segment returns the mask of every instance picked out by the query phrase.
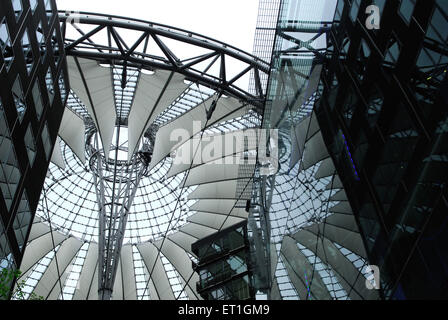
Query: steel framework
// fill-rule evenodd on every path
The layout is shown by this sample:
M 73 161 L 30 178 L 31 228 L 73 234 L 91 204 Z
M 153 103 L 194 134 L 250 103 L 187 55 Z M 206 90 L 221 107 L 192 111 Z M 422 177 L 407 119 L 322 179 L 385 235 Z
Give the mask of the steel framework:
M 266 76 L 270 70 L 269 64 L 261 59 L 225 43 L 185 30 L 145 21 L 116 16 L 88 13 L 74 13 L 60 12 L 61 29 L 64 37 L 66 54 L 70 56 L 83 57 L 97 60 L 104 63 L 111 63 L 128 67 L 135 67 L 141 69 L 152 70 L 156 69 L 169 70 L 183 74 L 187 80 L 221 91 L 258 106 L 263 105 L 265 94 L 260 79 L 263 72 Z M 173 40 L 191 45 L 209 51 L 208 53 L 180 60 L 177 54 L 165 43 L 167 39 Z M 252 71 L 254 75 L 256 94 L 249 93 L 247 89 L 237 85 L 236 81 Z M 117 32 L 118 28 L 143 32 L 136 42 L 128 43 Z M 228 77 L 226 63 L 231 58 L 241 63 L 241 70 L 231 78 Z M 66 37 L 67 24 L 71 24 L 79 33 L 79 38 L 71 39 Z M 106 43 L 97 43 L 91 39 L 104 30 L 107 37 Z M 153 52 L 149 52 L 148 45 L 150 41 L 157 45 L 163 55 L 157 55 Z M 215 64 L 219 64 L 219 74 L 214 74 L 211 69 Z M 84 32 L 80 27 L 81 25 L 93 27 L 90 31 Z M 199 63 L 208 62 L 207 66 L 201 71 L 198 67 Z M 143 51 L 136 50 L 143 44 Z
M 117 66 L 121 73 L 121 91 L 126 90 L 128 78 L 127 74 L 129 70 L 166 70 L 184 75 L 187 81 L 210 88 L 220 95 L 224 94 L 235 97 L 245 103 L 249 103 L 260 110 L 264 104 L 265 92 L 260 79 L 267 76 L 270 70 L 269 64 L 262 60 L 227 44 L 184 30 L 145 21 L 114 16 L 86 13 L 73 13 L 59 12 L 66 55 L 78 58 L 87 58 L 95 60 L 102 64 Z M 149 153 L 135 152 L 129 162 L 118 160 L 120 127 L 128 122 L 122 112 L 123 105 L 115 101 L 117 110 L 119 110 L 117 139 L 114 160 L 104 153 L 96 135 L 94 144 L 87 143 L 90 154 L 90 168 L 94 175 L 99 214 L 99 240 L 98 295 L 101 300 L 111 300 L 128 214 L 141 179 L 147 171 Z M 180 60 L 174 49 L 168 46 L 169 41 L 175 41 L 193 46 L 205 53 Z M 238 85 L 237 81 L 249 73 L 254 76 L 255 88 L 252 93 Z M 138 40 L 129 42 L 123 39 L 119 34 L 124 29 L 140 33 Z M 230 77 L 228 66 L 232 60 L 237 60 L 239 70 Z M 67 28 L 69 24 L 77 30 L 77 37 L 71 38 L 67 37 Z M 90 128 L 93 123 L 89 119 L 84 119 Z M 91 131 L 88 141 L 94 136 Z

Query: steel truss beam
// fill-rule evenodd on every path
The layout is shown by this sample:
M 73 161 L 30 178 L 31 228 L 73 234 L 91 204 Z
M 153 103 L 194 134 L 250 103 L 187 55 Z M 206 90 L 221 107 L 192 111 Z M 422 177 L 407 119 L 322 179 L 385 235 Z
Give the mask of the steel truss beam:
M 189 80 L 233 96 L 256 106 L 260 106 L 264 103 L 265 93 L 261 91 L 260 73 L 268 74 L 270 70 L 269 64 L 252 55 L 224 43 L 184 30 L 135 19 L 131 19 L 115 16 L 87 13 L 68 13 L 60 12 L 59 17 L 64 35 L 65 49 L 67 55 L 94 59 L 104 63 L 112 63 L 116 65 L 124 65 L 152 70 L 157 69 L 169 70 L 183 74 Z M 164 41 L 165 38 L 178 41 L 211 51 L 202 55 L 180 60 Z M 243 76 L 253 72 L 258 92 L 254 95 L 248 92 L 247 88 L 242 88 L 235 83 Z M 136 41 L 130 44 L 123 40 L 117 32 L 117 28 L 133 30 L 143 33 Z M 227 60 L 231 58 L 241 62 L 242 68 L 233 78 L 229 78 L 226 70 Z M 66 38 L 67 23 L 71 23 L 80 34 L 79 38 L 75 39 Z M 152 39 L 163 54 L 158 56 L 148 52 L 148 42 Z M 101 44 L 94 42 L 91 38 L 104 31 L 107 35 L 107 41 Z M 199 64 L 210 59 L 213 60 L 205 70 L 198 69 Z M 211 67 L 215 62 L 219 63 L 219 74 L 211 73 Z M 83 25 L 97 26 L 90 31 L 86 33 L 79 27 Z M 144 46 L 143 51 L 136 51 L 143 42 Z

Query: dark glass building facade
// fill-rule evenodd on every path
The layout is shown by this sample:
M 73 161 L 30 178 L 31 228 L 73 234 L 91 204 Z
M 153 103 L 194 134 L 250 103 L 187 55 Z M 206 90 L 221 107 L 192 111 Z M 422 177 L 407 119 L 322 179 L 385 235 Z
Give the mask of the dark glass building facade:
M 367 0 L 315 2 L 290 0 L 281 2 L 262 128 L 279 130 L 279 169 L 275 176 L 267 178 L 254 188 L 260 196 L 252 201 L 267 221 L 269 239 L 265 245 L 270 247 L 270 299 L 446 299 L 448 294 L 447 207 L 447 127 L 448 83 L 447 79 L 448 47 L 448 1 L 403 1 Z M 375 280 L 371 272 L 377 266 L 379 272 Z
M 30 228 L 38 202 L 61 120 L 68 91 L 68 81 L 62 40 L 55 0 L 8 0 L 0 3 L 0 138 L 0 269 L 16 269 L 20 265 Z
M 448 227 L 447 177 L 448 87 L 447 73 L 448 55 L 448 2 L 441 0 L 374 1 L 380 10 L 379 28 L 368 29 L 369 16 L 365 10 L 373 1 L 339 1 L 337 5 L 334 23 L 327 39 L 328 49 L 321 79 L 323 86 L 321 98 L 316 106 L 317 117 L 323 136 L 352 206 L 371 264 L 379 265 L 382 290 L 385 299 L 448 298 Z

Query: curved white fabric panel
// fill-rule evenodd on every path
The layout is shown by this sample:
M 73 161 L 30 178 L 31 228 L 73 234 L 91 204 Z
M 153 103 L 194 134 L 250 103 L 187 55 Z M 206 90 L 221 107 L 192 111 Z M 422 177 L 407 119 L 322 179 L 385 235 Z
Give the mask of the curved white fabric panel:
M 290 169 L 294 167 L 297 162 L 302 158 L 306 139 L 309 126 L 311 118 L 307 117 L 302 120 L 297 126 L 291 126 L 290 134 L 291 136 L 291 149 L 292 147 L 289 166 Z
M 196 242 L 198 239 L 192 236 L 182 232 L 176 232 L 168 236 L 169 239 L 187 252 L 194 256 L 196 255 L 192 252 L 191 247 L 192 243 Z
M 334 213 L 326 218 L 325 220 L 326 224 L 334 225 L 334 226 L 346 229 L 347 230 L 354 232 L 359 232 L 354 216 Z
M 336 205 L 330 208 L 329 210 L 330 212 L 346 214 L 353 214 L 353 212 L 349 203 L 347 202 L 349 201 L 344 201 L 340 202 Z
M 272 105 L 272 110 L 270 115 L 271 119 L 270 124 L 271 122 L 272 127 L 277 128 L 279 127 L 278 123 L 281 119 L 282 111 L 287 108 L 288 100 L 283 97 L 284 96 L 278 96 L 277 98 L 273 100 Z
M 60 145 L 61 140 L 59 136 L 57 136 L 53 151 L 51 158 L 51 162 L 56 165 L 63 170 L 65 170 L 65 163 L 63 157 L 61 147 L 61 143 Z
M 271 266 L 271 279 L 274 279 L 275 277 L 275 272 L 277 268 L 278 260 L 278 254 L 275 246 L 272 242 L 270 245 L 270 251 L 269 253 L 271 261 L 272 261 Z
M 191 199 L 239 199 L 246 200 L 251 199 L 246 192 L 237 192 L 237 184 L 242 180 L 236 179 L 234 180 L 224 181 L 218 182 L 211 184 L 199 185 L 193 192 L 189 194 L 188 198 Z M 244 179 L 243 183 L 247 185 L 248 179 Z
M 187 187 L 195 185 L 208 184 L 214 182 L 239 179 L 246 178 L 250 178 L 253 176 L 254 165 L 250 166 L 253 170 L 243 170 L 240 173 L 240 164 L 222 164 L 221 159 L 218 163 L 214 162 L 208 163 L 191 169 L 186 179 L 181 182 L 181 186 Z
M 30 242 L 44 235 L 45 234 L 50 232 L 50 228 L 47 224 L 40 222 L 34 221 L 33 225 L 32 226 L 28 240 Z
M 122 272 L 121 257 L 120 259 L 120 263 L 118 263 L 115 280 L 113 288 L 112 299 L 110 300 L 124 300 L 123 291 L 123 276 Z
M 342 189 L 343 187 L 343 185 L 338 175 L 336 173 L 332 179 L 331 179 L 326 187 L 326 190 L 335 189 Z
M 284 264 L 288 272 L 288 274 L 292 282 L 298 293 L 301 300 L 306 300 L 308 292 L 306 284 L 311 285 L 309 289 L 314 299 L 322 300 L 331 300 L 331 296 L 318 272 L 313 272 L 313 268 L 306 257 L 300 251 L 295 240 L 288 236 L 284 236 L 282 243 L 281 252 L 283 256 Z M 305 274 L 306 273 L 307 277 L 305 280 Z M 313 279 L 312 283 L 310 284 L 311 279 Z
M 61 296 L 61 291 L 59 285 L 59 280 L 58 280 L 53 287 L 53 291 L 52 289 L 50 293 L 46 298 L 46 300 L 58 300 L 60 296 L 62 300 L 65 300 L 65 297 L 63 295 Z M 69 273 L 64 272 L 61 276 L 60 281 L 63 286 L 64 284 L 67 279 L 69 275 Z M 73 260 L 67 267 L 67 271 L 68 269 L 69 271 L 73 264 Z M 34 291 L 37 295 L 38 293 L 38 291 Z M 55 268 L 51 269 L 54 270 Z M 49 268 L 51 266 L 50 264 Z
M 187 89 L 188 85 L 184 83 L 185 77 L 178 73 L 172 73 L 171 71 L 157 70 L 153 75 L 149 75 L 142 73 L 140 74 L 132 106 L 130 112 L 128 122 L 129 145 L 128 160 L 132 157 L 133 152 L 138 145 L 141 138 L 148 127 L 162 111 L 163 111 L 183 92 Z
M 65 279 L 68 277 L 68 273 L 66 273 L 66 269 L 76 255 L 76 254 L 83 244 L 81 241 L 73 237 L 70 237 L 63 242 L 44 273 L 38 283 L 34 290 L 34 293 L 47 299 L 49 299 L 50 293 L 53 299 L 57 299 L 61 293 L 61 285 L 63 288 Z M 59 276 L 61 277 L 61 282 L 59 286 Z M 58 276 L 58 268 L 60 273 Z M 57 258 L 57 264 L 56 261 L 56 256 Z
M 366 254 L 362 239 L 358 232 L 349 230 L 336 225 L 332 225 L 331 222 L 327 218 L 327 223 L 323 224 L 315 225 L 305 228 L 305 230 L 309 231 L 316 235 L 320 235 L 330 240 L 335 242 L 353 252 L 361 257 L 366 258 Z M 351 216 L 345 215 L 349 218 Z M 353 217 L 350 218 L 354 221 Z M 337 216 L 343 216 L 342 214 Z
M 238 204 L 238 200 L 224 199 L 203 199 L 205 200 L 200 200 L 190 207 L 190 211 L 197 211 L 213 213 L 234 216 L 238 217 L 247 218 L 248 214 L 245 210 L 245 203 L 243 209 L 242 204 Z
M 178 230 L 198 239 L 201 239 L 210 235 L 216 232 L 216 229 L 215 229 L 201 225 L 191 223 L 187 223 Z
M 74 57 L 68 55 L 67 60 L 69 79 L 71 88 L 85 105 L 92 118 L 95 122 L 100 134 L 105 154 L 108 155 L 110 148 L 117 116 L 115 106 L 111 68 L 101 67 L 96 61 L 82 58 L 78 58 L 80 68 L 79 69 Z
M 321 133 L 320 131 L 313 136 L 305 143 L 305 149 L 303 159 L 303 165 L 304 169 L 307 169 L 313 165 L 330 156 L 329 155 Z
M 151 300 L 155 300 L 160 299 L 157 293 L 156 289 L 152 280 L 150 280 L 146 288 L 150 294 Z M 145 265 L 145 275 L 148 279 L 149 277 L 149 272 Z
M 175 298 L 168 279 L 164 268 L 159 255 L 158 254 L 158 249 L 151 243 L 148 242 L 137 245 L 137 247 L 147 268 L 149 272 L 153 271 L 151 278 L 155 287 L 157 295 L 160 300 L 170 300 Z
M 88 295 L 87 300 L 98 300 L 99 297 L 98 292 L 98 264 L 96 264 L 96 266 L 91 283 Z
M 246 108 L 236 98 L 222 98 L 218 100 L 215 110 L 210 120 L 207 123 L 206 112 L 216 97 L 211 97 L 203 103 L 192 109 L 161 128 L 157 131 L 152 161 L 150 165 L 150 170 L 161 161 L 165 157 L 184 143 L 192 138 L 196 134 L 200 132 L 205 128 L 213 125 L 222 122 L 242 116 L 246 112 Z
M 196 224 L 203 225 L 216 229 L 218 231 L 224 229 L 240 222 L 244 220 L 244 218 L 239 218 L 231 216 L 227 216 L 217 214 L 201 212 L 197 212 L 199 213 L 194 214 L 187 219 L 187 221 L 192 222 Z
M 20 269 L 24 273 L 28 271 L 32 267 L 41 259 L 53 249 L 52 233 L 48 232 L 31 242 L 27 245 L 25 250 L 24 257 L 21 264 Z M 54 245 L 56 246 L 58 245 L 68 238 L 60 233 L 56 231 L 53 232 Z
M 348 201 L 348 199 L 346 193 L 344 189 L 338 190 L 335 194 L 330 197 L 330 201 Z
M 137 293 L 135 279 L 134 266 L 133 257 L 132 246 L 128 245 L 124 245 L 122 248 L 120 258 L 121 269 L 122 273 L 123 289 L 124 300 L 137 300 Z
M 238 159 L 242 157 L 241 153 L 245 151 L 256 150 L 257 146 L 257 133 L 255 129 L 248 129 L 229 132 L 224 134 L 209 135 L 205 135 L 201 138 L 200 136 L 196 136 L 180 146 L 176 151 L 172 165 L 166 177 L 171 177 L 184 171 L 219 159 L 228 157 L 226 162 L 223 159 L 223 163 L 234 163 L 233 158 L 228 156 L 234 155 Z M 248 145 L 245 148 L 245 139 Z
M 274 280 L 271 287 L 270 294 L 270 299 L 273 300 L 281 300 L 282 298 L 279 289 L 277 281 L 277 279 L 274 279 Z
M 345 283 L 349 283 L 353 288 L 353 290 L 349 287 L 343 288 L 346 290 L 350 297 L 354 299 L 360 296 L 366 299 L 374 299 L 378 297 L 376 290 L 367 290 L 365 283 L 365 278 L 359 274 L 360 272 L 334 245 L 334 244 L 327 239 L 318 237 L 312 233 L 306 230 L 301 230 L 294 235 L 294 239 L 316 254 L 323 262 L 331 266 L 338 276 L 345 279 Z M 356 295 L 352 295 L 352 291 L 356 291 Z M 345 285 L 343 281 L 341 285 Z
M 333 175 L 336 171 L 332 160 L 330 156 L 322 161 L 316 173 L 315 174 L 315 179 L 318 179 L 326 177 Z
M 315 65 L 311 74 L 308 78 L 305 89 L 304 91 L 303 89 L 298 99 L 298 103 L 296 103 L 292 109 L 292 112 L 294 112 L 301 106 L 309 100 L 314 93 L 316 93 L 320 79 L 322 68 L 322 64 L 318 64 L 320 65 Z M 309 74 L 310 70 L 305 73 Z
M 68 108 L 65 108 L 59 131 L 59 135 L 78 157 L 82 163 L 85 163 L 85 128 L 84 121 Z
M 178 246 L 167 238 L 163 243 L 163 246 L 161 246 L 162 240 L 157 241 L 154 245 L 160 249 L 163 254 L 169 261 L 178 272 L 182 278 L 184 286 L 186 282 L 188 284 L 185 287 L 189 299 L 194 300 L 201 299 L 200 295 L 196 291 L 196 282 L 199 281 L 199 277 L 197 273 L 192 269 L 191 263 L 185 263 L 190 260 L 188 256 L 183 249 Z
M 83 266 L 83 271 L 81 272 L 77 287 L 75 291 L 73 299 L 76 300 L 87 300 L 90 296 L 92 300 L 93 299 L 97 298 L 98 294 L 95 288 L 91 288 L 95 285 L 94 280 L 95 274 L 97 274 L 98 256 L 98 245 L 95 243 L 90 243 L 88 248 L 86 257 Z M 96 281 L 96 289 L 97 289 L 97 280 Z

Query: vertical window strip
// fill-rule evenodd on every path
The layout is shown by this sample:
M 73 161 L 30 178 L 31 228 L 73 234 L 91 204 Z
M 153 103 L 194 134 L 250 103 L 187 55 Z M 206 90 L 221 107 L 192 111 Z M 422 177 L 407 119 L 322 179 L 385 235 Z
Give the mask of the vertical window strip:
M 183 286 L 181 277 L 180 276 L 175 270 L 173 266 L 165 256 L 161 253 L 160 252 L 160 257 L 165 270 L 172 290 L 175 298 L 179 300 L 184 300 L 188 299 L 187 294 L 186 296 L 185 290 L 182 290 Z
M 75 291 L 79 289 L 79 280 L 83 266 L 84 266 L 85 261 L 90 244 L 86 242 L 81 248 L 76 255 L 73 262 L 69 267 L 64 273 L 69 273 L 69 274 L 63 286 L 63 290 L 58 299 L 69 300 L 73 300 L 74 295 Z
M 275 275 L 277 282 L 280 294 L 283 300 L 298 300 L 299 296 L 296 290 L 291 281 L 281 256 L 279 256 L 276 270 Z
M 145 290 L 147 285 L 149 276 L 142 258 L 136 246 L 132 246 L 133 254 L 133 260 L 135 277 L 137 293 L 137 300 L 151 300 L 149 289 Z

